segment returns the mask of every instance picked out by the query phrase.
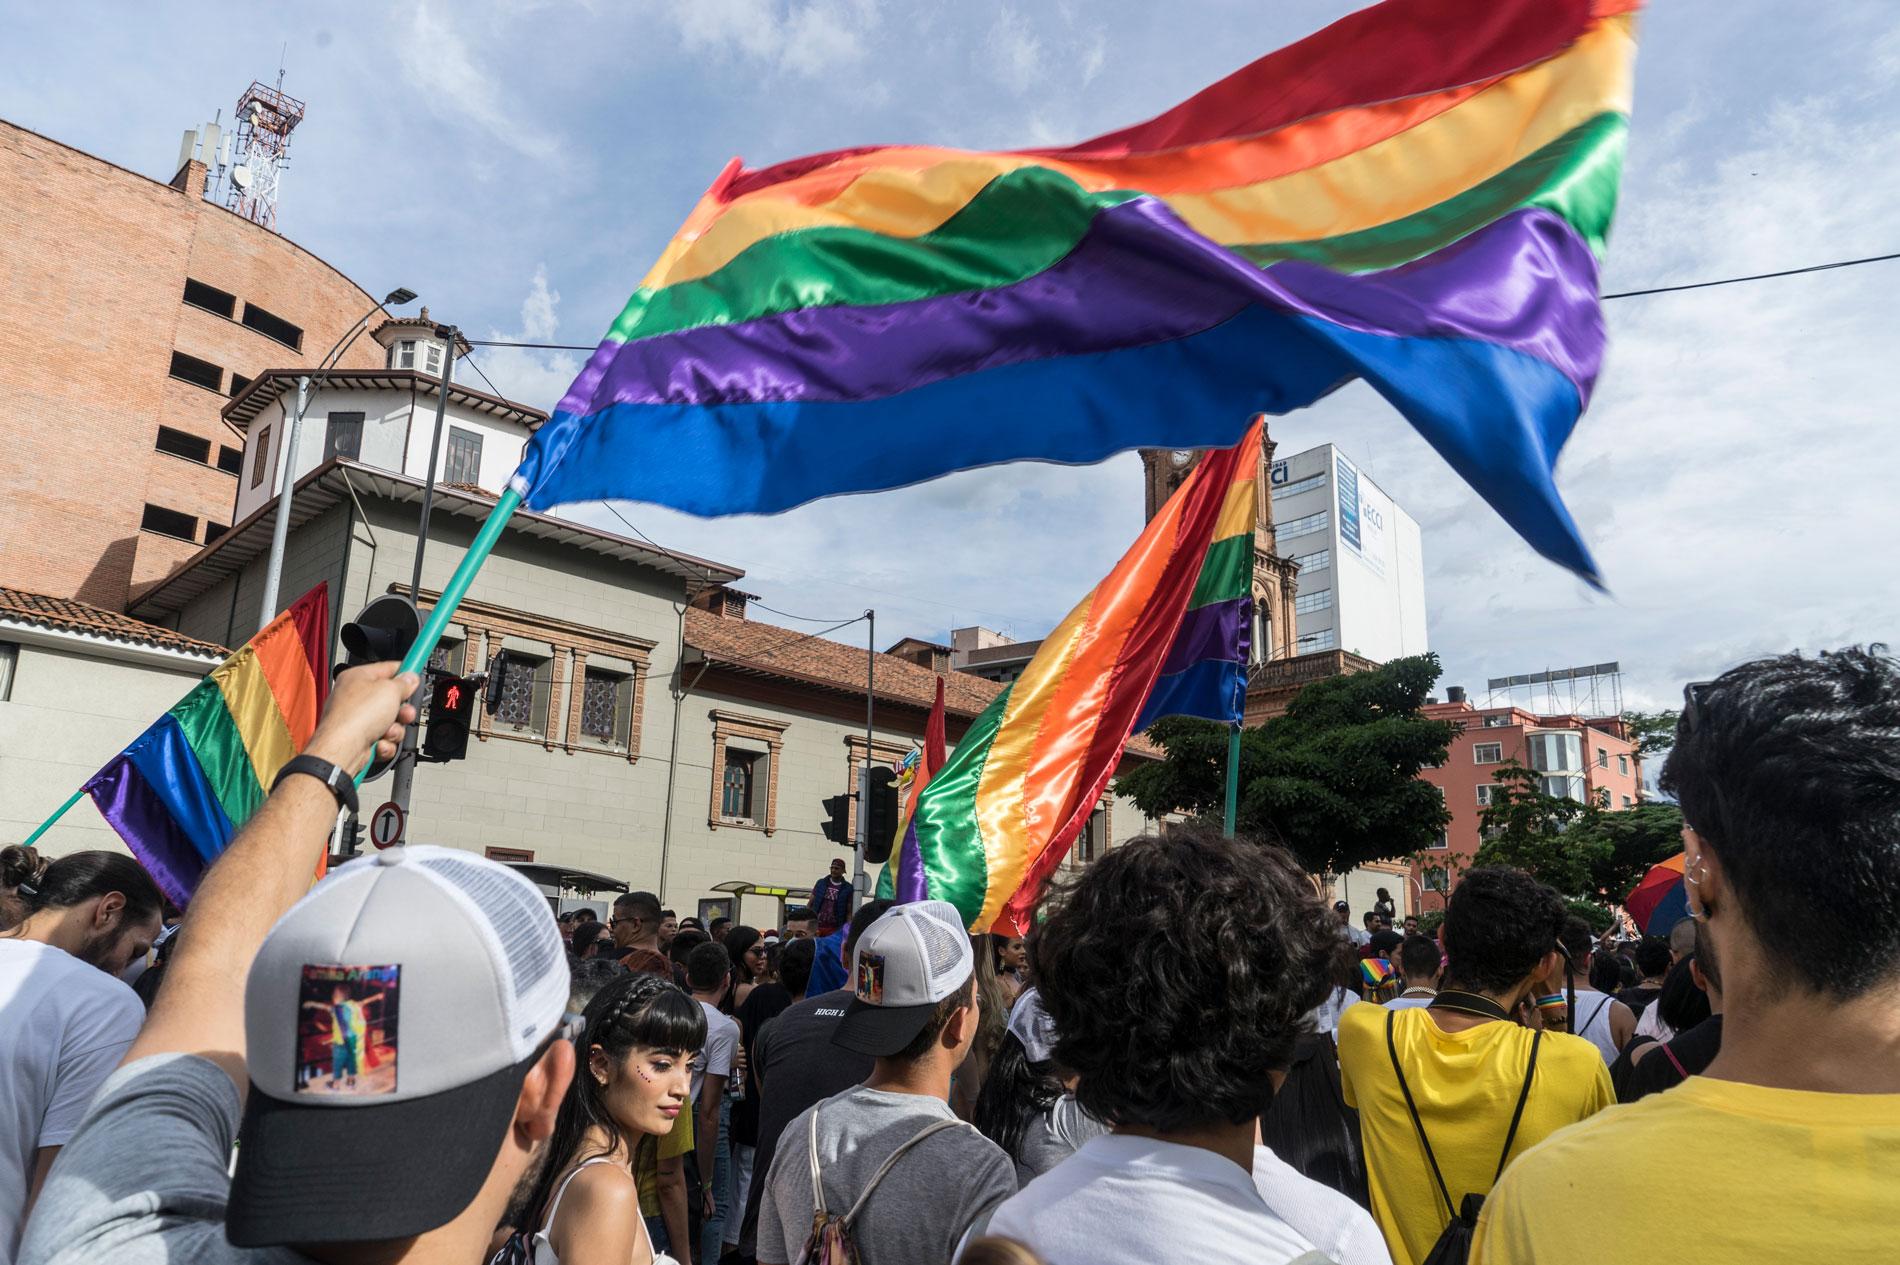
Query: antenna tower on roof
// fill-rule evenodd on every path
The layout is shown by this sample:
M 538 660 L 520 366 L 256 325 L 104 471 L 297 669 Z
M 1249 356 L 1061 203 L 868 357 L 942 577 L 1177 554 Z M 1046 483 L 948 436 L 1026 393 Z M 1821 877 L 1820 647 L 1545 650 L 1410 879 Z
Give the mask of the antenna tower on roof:
M 276 232 L 276 213 L 281 177 L 288 164 L 288 150 L 292 132 L 305 115 L 305 103 L 281 92 L 282 69 L 275 89 L 255 80 L 236 103 L 237 151 L 228 178 L 227 206 L 237 214 Z

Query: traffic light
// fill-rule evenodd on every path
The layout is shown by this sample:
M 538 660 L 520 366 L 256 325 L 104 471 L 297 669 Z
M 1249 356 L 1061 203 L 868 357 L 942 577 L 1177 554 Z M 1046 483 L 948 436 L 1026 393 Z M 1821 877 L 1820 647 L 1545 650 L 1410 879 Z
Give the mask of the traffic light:
M 360 611 L 354 620 L 342 626 L 339 637 L 347 658 L 336 666 L 336 671 L 369 663 L 402 660 L 419 635 L 421 623 L 416 607 L 406 595 L 390 594 L 375 598 Z M 373 758 L 365 780 L 377 778 L 396 762 L 393 756 L 386 760 L 378 756 Z
M 852 796 L 848 794 L 840 794 L 824 799 L 822 803 L 827 815 L 822 827 L 823 835 L 833 843 L 849 846 L 853 843 L 849 835 L 849 807 Z
M 445 674 L 433 674 L 429 714 L 419 756 L 423 760 L 443 762 L 465 758 L 478 683 L 468 678 Z
M 890 767 L 878 766 L 871 769 L 869 777 L 869 795 L 866 810 L 866 837 L 864 859 L 867 864 L 882 864 L 888 860 L 892 851 L 899 813 L 897 774 Z
M 485 702 L 485 709 L 491 717 L 497 714 L 502 700 L 503 686 L 509 667 L 509 656 L 505 650 L 498 650 L 491 656 L 485 676 L 488 687 Z

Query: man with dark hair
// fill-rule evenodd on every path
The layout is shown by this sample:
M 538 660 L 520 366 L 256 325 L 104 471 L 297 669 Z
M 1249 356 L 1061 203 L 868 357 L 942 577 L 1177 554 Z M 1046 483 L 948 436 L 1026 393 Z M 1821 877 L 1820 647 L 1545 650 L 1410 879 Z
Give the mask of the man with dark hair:
M 1719 1051 L 1705 1073 L 1570 1131 L 1514 1164 L 1483 1213 L 1474 1258 L 1494 1262 L 1595 1262 L 1628 1258 L 1782 1263 L 1879 1259 L 1900 1222 L 1900 663 L 1875 646 L 1756 660 L 1689 689 L 1660 785 L 1681 805 L 1685 826 L 1684 874 L 1689 914 L 1703 924 L 1721 974 L 1724 1012 Z M 1654 1204 L 1657 1185 L 1716 1162 L 1721 1174 L 1691 1197 Z
M 1351 921 L 1349 903 L 1342 899 L 1334 902 L 1332 907 L 1340 935 L 1357 947 L 1363 947 L 1369 942 L 1370 934 L 1368 930 L 1353 925 Z
M 779 953 L 777 969 L 780 983 L 785 988 L 793 1003 L 801 1001 L 807 996 L 809 982 L 813 972 L 817 941 L 794 941 Z
M 707 928 L 708 934 L 713 942 L 723 944 L 726 934 L 733 924 L 732 918 L 722 915 L 712 917 Z
M 659 944 L 659 928 L 663 917 L 658 898 L 651 892 L 635 891 L 621 894 L 615 899 L 608 924 L 622 964 L 632 971 L 653 971 L 656 959 L 663 963 L 665 959 Z
M 1384 1003 L 1385 1008 L 1399 1010 L 1428 1006 L 1435 997 L 1443 963 L 1442 952 L 1437 943 L 1425 937 L 1414 935 L 1405 939 L 1394 962 L 1404 986 L 1398 997 Z
M 857 941 L 853 964 L 853 998 L 832 1034 L 836 1046 L 875 1059 L 866 1083 L 825 1099 L 791 1121 L 785 1133 L 800 1144 L 781 1147 L 764 1184 L 757 1230 L 757 1257 L 761 1265 L 786 1265 L 799 1259 L 821 1210 L 836 1216 L 856 1208 L 851 1230 L 863 1265 L 949 1261 L 966 1229 L 1017 1188 L 1013 1163 L 998 1146 L 955 1117 L 947 1103 L 952 1075 L 971 1050 L 979 1020 L 971 940 L 954 905 L 931 900 L 895 906 L 869 927 Z
M 790 909 L 786 912 L 783 939 L 812 938 L 814 917 L 813 912 L 809 907 L 799 906 Z
M 661 909 L 661 921 L 657 933 L 658 948 L 661 952 L 665 952 L 680 928 L 676 912 L 671 909 Z
M 695 1253 L 696 1260 L 718 1262 L 726 1218 L 731 1215 L 730 1118 L 726 1087 L 733 1074 L 740 1033 L 737 1023 L 720 1009 L 732 981 L 732 966 L 726 948 L 714 941 L 693 945 L 685 960 L 687 983 L 692 995 L 705 1013 L 709 1033 L 693 1072 L 692 1097 L 695 1107 L 696 1158 L 701 1190 L 701 1227 Z
M 1053 1061 L 1077 1077 L 1073 1094 L 1082 1111 L 1111 1125 L 999 1207 L 986 1231 L 1019 1241 L 1050 1265 L 1149 1265 L 1160 1261 L 1277 1263 L 1312 1258 L 1352 1265 L 1386 1265 L 1385 1249 L 1369 1216 L 1346 1196 L 1305 1177 L 1256 1142 L 1256 1123 L 1290 1064 L 1305 1015 L 1327 995 L 1329 966 L 1342 949 L 1337 923 L 1314 898 L 1306 877 L 1285 850 L 1222 838 L 1215 832 L 1184 824 L 1161 836 L 1134 839 L 1055 883 L 1029 936 L 1041 1001 L 1054 1025 Z
M 1519 870 L 1480 866 L 1466 872 L 1450 898 L 1441 934 L 1447 957 L 1440 990 L 1427 1007 L 1398 1011 L 1373 1006 L 1351 1007 L 1341 1016 L 1338 1039 L 1342 1094 L 1347 1105 L 1358 1109 L 1373 1214 L 1397 1265 L 1415 1265 L 1429 1254 L 1465 1195 L 1485 1195 L 1504 1161 L 1615 1101 L 1607 1066 L 1593 1045 L 1577 1036 L 1528 1029 L 1516 1021 L 1521 1006 L 1555 996 L 1562 976 L 1558 938 L 1567 914 L 1558 894 Z
M 1407 914 L 1403 920 L 1403 934 L 1408 937 L 1420 935 L 1420 923 L 1419 916 L 1415 914 Z
M 1640 1020 L 1659 993 L 1663 982 L 1675 959 L 1667 940 L 1653 936 L 1645 936 L 1636 945 L 1633 956 L 1641 978 L 1637 985 L 1621 990 L 1617 996 Z
M 752 1066 L 762 1088 L 754 1170 L 740 1240 L 741 1254 L 752 1252 L 765 1176 L 770 1171 L 781 1135 L 790 1120 L 816 1103 L 862 1082 L 872 1073 L 872 1059 L 833 1044 L 831 1039 L 853 996 L 849 990 L 823 987 L 819 981 L 819 958 L 813 957 L 804 999 L 788 1007 L 763 1028 L 752 1049 Z M 847 927 L 842 949 L 848 960 L 865 930 L 893 906 L 890 900 L 874 900 L 859 907 Z M 784 978 L 786 960 L 809 944 L 816 953 L 816 941 L 794 940 L 781 948 L 781 974 Z
M 1567 1030 L 1591 1042 L 1603 1057 L 1607 1066 L 1615 1063 L 1620 1052 L 1634 1034 L 1637 1018 L 1628 1006 L 1589 986 L 1590 968 L 1596 948 L 1595 938 L 1588 925 L 1573 915 L 1566 920 L 1558 941 L 1568 957 L 1567 968 L 1576 981 L 1574 1013 L 1568 1016 Z

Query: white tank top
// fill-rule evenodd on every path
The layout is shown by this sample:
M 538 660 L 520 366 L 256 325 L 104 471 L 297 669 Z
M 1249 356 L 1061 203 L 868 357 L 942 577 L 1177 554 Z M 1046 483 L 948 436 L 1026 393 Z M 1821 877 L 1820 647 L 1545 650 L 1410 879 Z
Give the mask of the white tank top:
M 1576 993 L 1577 1020 L 1579 1025 L 1573 1028 L 1575 1034 L 1584 1038 L 1596 1046 L 1607 1064 L 1615 1064 L 1619 1051 L 1611 1031 L 1610 1017 L 1612 997 L 1580 986 Z
M 565 1177 L 555 1191 L 543 1227 L 535 1234 L 532 1244 L 534 1265 L 559 1265 L 559 1258 L 549 1239 L 549 1234 L 561 1200 L 568 1186 L 584 1168 L 597 1164 L 614 1163 L 609 1157 L 597 1157 L 583 1162 Z M 678 1261 L 669 1254 L 654 1253 L 643 1216 L 638 1216 L 640 1232 L 654 1265 L 678 1265 Z

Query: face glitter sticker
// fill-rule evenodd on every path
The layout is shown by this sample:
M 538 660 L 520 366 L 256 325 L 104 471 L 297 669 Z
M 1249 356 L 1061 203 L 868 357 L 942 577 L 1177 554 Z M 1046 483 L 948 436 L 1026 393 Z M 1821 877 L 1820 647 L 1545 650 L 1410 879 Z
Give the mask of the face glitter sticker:
M 398 1006 L 401 968 L 397 965 L 310 964 L 302 967 L 297 1024 L 295 1092 L 329 1096 L 373 1096 L 396 1092 L 398 1067 Z

